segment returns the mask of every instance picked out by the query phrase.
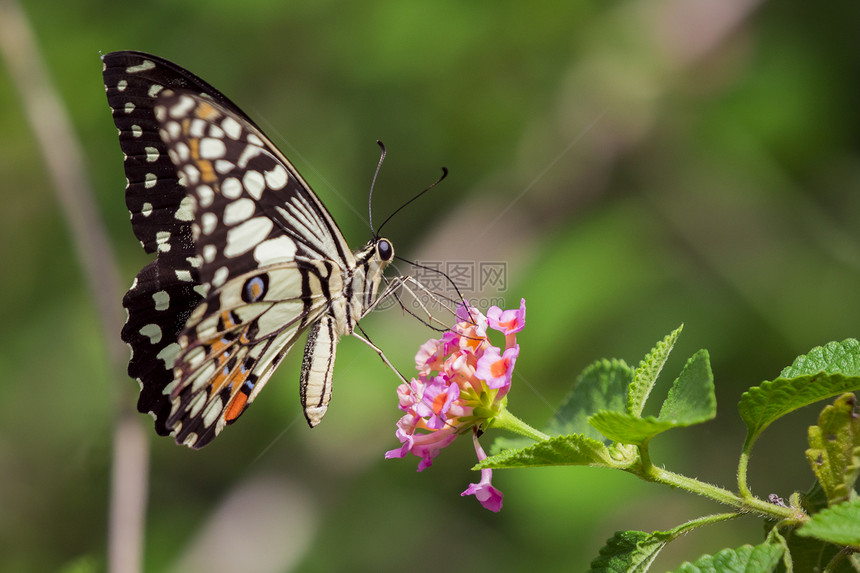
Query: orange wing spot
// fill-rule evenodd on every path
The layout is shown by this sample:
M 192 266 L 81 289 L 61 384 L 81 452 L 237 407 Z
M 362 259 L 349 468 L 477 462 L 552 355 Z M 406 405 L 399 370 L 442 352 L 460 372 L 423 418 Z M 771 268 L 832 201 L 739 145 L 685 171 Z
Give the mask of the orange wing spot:
M 199 102 L 195 112 L 198 117 L 205 120 L 212 120 L 220 116 L 213 106 L 206 102 Z
M 242 392 L 238 392 L 232 399 L 223 414 L 224 420 L 229 423 L 236 420 L 243 412 L 247 404 L 248 396 Z
M 211 394 L 213 395 L 218 393 L 228 383 L 228 379 L 233 377 L 229 371 L 225 373 L 225 367 L 219 364 L 218 374 L 212 379 L 211 384 Z
M 217 178 L 211 161 L 202 159 L 200 157 L 200 139 L 191 137 L 188 141 L 190 157 L 191 157 L 199 172 L 200 172 L 200 179 L 206 183 L 213 183 Z
M 200 172 L 201 180 L 207 183 L 212 183 L 217 180 L 212 163 L 208 160 L 198 160 L 196 163 L 198 168 Z
M 224 325 L 225 330 L 229 329 L 237 325 L 238 323 L 234 321 L 231 315 L 230 311 L 224 311 L 221 315 L 222 321 Z

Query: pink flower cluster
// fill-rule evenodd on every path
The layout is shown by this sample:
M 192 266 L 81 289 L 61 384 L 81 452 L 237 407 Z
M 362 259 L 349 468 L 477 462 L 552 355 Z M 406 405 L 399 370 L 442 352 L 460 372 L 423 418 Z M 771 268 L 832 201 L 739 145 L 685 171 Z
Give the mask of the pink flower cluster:
M 471 428 L 478 459 L 487 458 L 477 440 L 483 427 L 489 426 L 493 418 L 504 409 L 513 369 L 520 350 L 515 335 L 525 326 L 525 301 L 521 300 L 520 309 L 504 310 L 492 306 L 485 316 L 475 309 L 462 304 L 457 308 L 457 324 L 439 339 L 430 340 L 420 347 L 415 359 L 419 376 L 398 387 L 399 407 L 405 413 L 398 422 L 396 435 L 403 445 L 386 453 L 385 458 L 402 458 L 411 453 L 421 458 L 417 471 L 427 469 L 440 451 Z M 499 511 L 502 504 L 502 493 L 490 484 L 492 470 L 482 470 L 482 480 L 477 484 L 471 484 L 461 495 L 474 495 L 488 510 Z M 492 345 L 487 336 L 488 327 L 505 335 L 505 350 Z

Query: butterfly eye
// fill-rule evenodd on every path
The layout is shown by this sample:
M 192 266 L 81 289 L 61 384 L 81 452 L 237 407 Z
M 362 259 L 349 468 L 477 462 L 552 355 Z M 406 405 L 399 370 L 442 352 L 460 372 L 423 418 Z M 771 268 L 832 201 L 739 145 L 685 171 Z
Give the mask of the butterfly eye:
M 393 251 L 393 247 L 390 242 L 386 239 L 380 239 L 377 243 L 376 248 L 379 258 L 383 261 L 388 261 L 392 259 L 394 254 Z

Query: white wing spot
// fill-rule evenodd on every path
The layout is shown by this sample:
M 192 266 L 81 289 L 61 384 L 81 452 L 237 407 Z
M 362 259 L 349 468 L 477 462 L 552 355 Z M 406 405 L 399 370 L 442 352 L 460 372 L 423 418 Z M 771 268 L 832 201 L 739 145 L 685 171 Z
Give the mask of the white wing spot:
M 192 282 L 191 272 L 189 270 L 177 269 L 175 273 L 178 280 L 184 282 Z
M 157 96 L 164 88 L 162 85 L 156 84 L 152 84 L 148 90 L 148 95 L 152 98 L 156 98 Z
M 186 185 L 195 185 L 199 182 L 200 178 L 200 171 L 192 164 L 187 164 L 183 167 L 182 171 L 185 175 L 186 179 L 185 181 Z
M 181 134 L 181 127 L 179 123 L 174 121 L 170 121 L 164 125 L 164 129 L 168 135 L 170 139 L 174 140 L 178 138 Z M 168 139 L 162 134 L 161 135 L 162 140 Z
M 127 74 L 132 74 L 136 73 L 141 72 L 155 68 L 155 63 L 150 60 L 144 60 L 141 64 L 134 66 L 130 66 L 125 69 Z
M 212 400 L 212 402 L 206 409 L 203 415 L 203 423 L 207 428 L 213 425 L 218 418 L 223 408 L 223 400 L 218 396 Z
M 186 260 L 192 267 L 196 268 L 200 268 L 202 265 L 203 260 L 201 256 L 197 255 L 190 257 L 186 257 Z
M 201 284 L 193 287 L 193 290 L 198 293 L 201 297 L 205 298 L 208 294 L 210 288 L 209 284 Z
M 242 190 L 243 190 L 241 182 L 235 177 L 229 177 L 224 180 L 221 185 L 221 192 L 224 197 L 231 199 L 238 199 L 242 194 Z
M 230 229 L 227 233 L 227 243 L 223 253 L 226 257 L 233 257 L 247 252 L 256 246 L 267 237 L 273 226 L 273 221 L 267 217 L 256 217 L 246 221 L 238 226 Z
M 161 341 L 162 337 L 162 333 L 161 329 L 158 325 L 154 324 L 147 324 L 140 329 L 140 334 L 149 338 L 151 344 L 155 344 Z
M 149 189 L 155 186 L 157 182 L 157 176 L 153 173 L 148 173 L 145 175 L 144 186 L 145 188 Z
M 223 139 L 225 135 L 224 131 L 218 126 L 210 123 L 209 130 L 209 136 L 218 139 Z
M 174 147 L 176 151 L 177 155 L 181 162 L 189 161 L 190 156 L 190 150 L 188 146 L 183 142 L 177 142 Z
M 208 235 L 212 233 L 217 225 L 218 221 L 218 217 L 214 213 L 210 212 L 205 212 L 201 217 L 201 229 L 204 234 Z
M 276 165 L 273 170 L 265 172 L 265 182 L 268 187 L 274 190 L 280 190 L 287 184 L 289 176 L 285 168 L 281 165 Z
M 183 118 L 187 117 L 189 113 L 196 105 L 194 99 L 189 96 L 183 94 L 179 99 L 175 105 L 168 110 L 169 115 L 174 118 Z
M 131 127 L 131 131 L 133 138 L 137 138 L 141 137 L 142 133 L 142 129 L 139 125 L 135 124 L 134 123 Z
M 192 137 L 197 138 L 201 138 L 205 135 L 206 121 L 198 118 L 193 120 L 190 125 L 188 132 Z
M 123 92 L 127 87 L 127 80 L 123 79 L 118 82 L 116 87 L 118 91 Z
M 282 236 L 259 243 L 254 250 L 254 259 L 261 265 L 265 265 L 294 260 L 296 252 L 296 247 L 294 242 L 286 236 Z
M 264 145 L 263 141 L 257 136 L 253 133 L 249 133 L 247 139 L 247 141 L 253 145 L 260 147 L 263 147 Z
M 197 194 L 198 200 L 200 206 L 205 208 L 210 206 L 213 202 L 214 198 L 214 192 L 210 186 L 206 185 L 200 185 L 195 188 Z
M 206 244 L 203 249 L 203 258 L 207 263 L 211 263 L 214 259 L 217 254 L 217 248 L 211 244 Z
M 225 266 L 218 268 L 213 275 L 212 282 L 213 286 L 219 287 L 224 284 L 227 279 L 229 275 L 229 269 Z
M 229 137 L 234 140 L 238 139 L 241 134 L 242 130 L 241 125 L 231 117 L 227 117 L 221 122 L 221 127 L 227 135 Z
M 228 225 L 233 225 L 249 219 L 254 213 L 256 207 L 254 201 L 248 198 L 241 198 L 228 204 L 225 208 L 223 218 L 224 223 Z
M 171 246 L 169 242 L 171 235 L 172 234 L 168 231 L 160 231 L 156 233 L 156 240 L 158 251 L 162 253 L 170 252 Z
M 250 160 L 260 154 L 261 148 L 254 145 L 246 145 L 245 149 L 242 152 L 236 163 L 241 168 L 245 168 Z
M 220 174 L 225 174 L 229 172 L 235 168 L 235 165 L 231 162 L 227 160 L 223 159 L 219 159 L 215 161 L 215 170 Z
M 251 196 L 258 200 L 260 199 L 266 184 L 263 175 L 258 171 L 250 170 L 245 173 L 243 179 L 243 183 L 246 190 Z
M 200 158 L 212 160 L 218 159 L 224 156 L 226 152 L 226 146 L 222 140 L 214 138 L 205 138 L 200 141 Z
M 181 201 L 179 207 L 174 215 L 175 219 L 182 221 L 192 221 L 194 217 L 195 203 L 194 197 L 191 195 L 186 195 Z
M 146 157 L 146 162 L 152 163 L 158 160 L 160 153 L 157 148 L 149 146 L 145 147 Z
M 141 213 L 144 217 L 148 217 L 152 214 L 153 208 L 152 204 L 148 202 L 144 202 L 141 208 Z
M 124 107 L 124 113 L 129 114 L 133 112 L 135 108 L 135 105 L 131 102 L 127 102 Z
M 169 309 L 169 303 L 170 299 L 169 294 L 165 291 L 159 291 L 154 293 L 153 293 L 152 297 L 154 302 L 156 311 L 163 311 Z
M 205 392 L 201 392 L 191 401 L 188 407 L 189 409 L 187 414 L 191 417 L 196 417 L 206 403 L 206 401 L 208 396 Z

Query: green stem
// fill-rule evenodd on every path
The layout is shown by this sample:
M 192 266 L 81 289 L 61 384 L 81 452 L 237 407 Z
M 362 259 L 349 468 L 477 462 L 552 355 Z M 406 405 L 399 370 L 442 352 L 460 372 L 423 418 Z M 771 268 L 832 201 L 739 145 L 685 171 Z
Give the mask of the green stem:
M 536 441 L 548 440 L 551 437 L 535 429 L 512 414 L 507 409 L 504 409 L 491 419 L 486 428 L 499 428 L 508 430 L 525 436 Z
M 752 499 L 753 497 L 749 489 L 747 482 L 747 472 L 750 453 L 754 440 L 749 434 L 746 439 L 739 459 L 737 475 L 738 475 L 738 489 L 741 495 L 745 499 Z
M 728 490 L 651 465 L 642 469 L 641 476 L 646 480 L 671 486 L 704 496 L 735 508 L 740 512 L 753 512 L 769 518 L 781 520 L 785 519 L 796 522 L 806 520 L 805 514 L 789 507 L 784 507 L 753 497 L 742 497 Z
M 730 512 L 732 513 L 725 513 L 710 515 L 688 521 L 666 532 L 666 533 L 670 534 L 672 539 L 675 539 L 683 535 L 696 528 L 740 517 L 740 513 Z
M 744 499 L 749 499 L 753 498 L 747 484 L 747 471 L 749 458 L 749 454 L 745 450 L 740 455 L 737 474 L 738 476 L 738 488 L 741 495 Z

